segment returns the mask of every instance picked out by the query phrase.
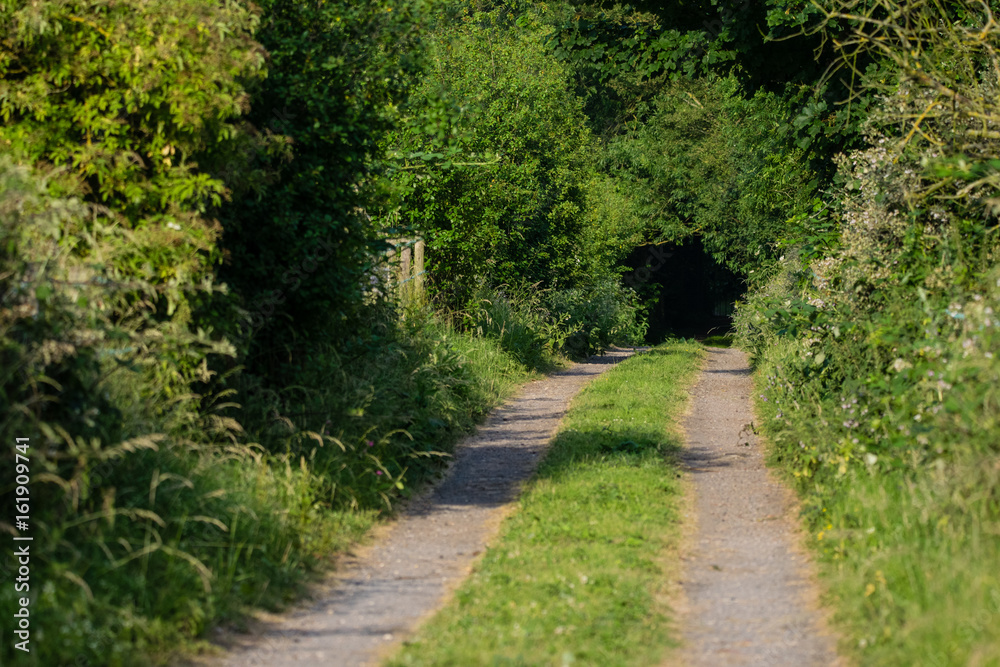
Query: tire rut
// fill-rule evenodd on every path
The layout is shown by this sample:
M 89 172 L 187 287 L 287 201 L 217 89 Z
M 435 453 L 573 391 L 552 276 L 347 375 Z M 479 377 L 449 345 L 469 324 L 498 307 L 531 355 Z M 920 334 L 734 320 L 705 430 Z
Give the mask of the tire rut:
M 314 593 L 314 600 L 284 615 L 262 616 L 253 622 L 248 634 L 227 633 L 217 641 L 229 650 L 222 659 L 201 663 L 239 667 L 252 665 L 345 666 L 374 664 L 384 658 L 445 602 L 451 591 L 462 581 L 495 534 L 510 503 L 517 498 L 522 484 L 532 475 L 572 399 L 589 380 L 631 355 L 635 350 L 615 349 L 525 386 L 518 397 L 492 412 L 485 424 L 456 448 L 455 459 L 444 479 L 426 493 L 407 504 L 395 521 L 377 530 L 374 543 L 342 558 L 328 585 Z
M 677 608 L 684 644 L 668 664 L 695 667 L 706 666 L 763 665 L 826 666 L 843 664 L 835 652 L 835 639 L 825 625 L 811 563 L 799 544 L 794 495 L 768 472 L 752 426 L 751 373 L 744 352 L 709 347 L 707 363 L 692 392 L 691 411 L 684 425 L 688 443 L 682 457 L 692 483 L 693 499 L 689 524 L 693 531 L 683 550 L 681 598 Z

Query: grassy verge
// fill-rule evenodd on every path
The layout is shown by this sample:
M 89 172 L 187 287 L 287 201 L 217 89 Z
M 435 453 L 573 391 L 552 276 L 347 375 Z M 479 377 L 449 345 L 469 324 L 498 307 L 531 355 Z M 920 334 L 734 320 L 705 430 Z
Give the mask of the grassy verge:
M 963 376 L 955 362 L 919 372 L 947 378 L 954 388 L 945 395 L 950 404 L 942 410 L 920 409 L 909 394 L 873 402 L 870 392 L 845 386 L 840 395 L 829 396 L 807 385 L 790 392 L 781 372 L 791 365 L 785 346 L 775 346 L 757 369 L 758 406 L 774 445 L 771 463 L 784 470 L 803 498 L 803 516 L 842 641 L 840 651 L 859 665 L 1000 665 L 1000 547 L 1000 463 L 995 451 L 997 400 L 995 365 L 976 382 L 957 383 L 953 378 Z M 890 425 L 873 435 L 863 428 L 877 421 Z M 886 431 L 901 433 L 892 444 Z
M 265 492 L 256 515 L 244 521 L 254 533 L 245 544 L 230 544 L 219 558 L 238 561 L 237 571 L 251 569 L 259 524 L 282 523 L 281 543 L 266 546 L 268 555 L 282 553 L 281 579 L 258 577 L 253 598 L 226 589 L 231 603 L 215 615 L 218 620 L 240 626 L 247 610 L 260 606 L 276 610 L 302 592 L 301 584 L 328 568 L 331 558 L 364 536 L 378 521 L 392 513 L 395 501 L 418 489 L 437 474 L 456 441 L 472 430 L 481 417 L 511 394 L 523 382 L 564 362 L 553 354 L 540 358 L 537 370 L 530 370 L 496 339 L 459 332 L 430 313 L 411 312 L 405 321 L 387 329 L 374 346 L 347 359 L 335 350 L 318 350 L 312 366 L 294 370 L 302 383 L 286 393 L 243 392 L 252 398 L 246 414 L 251 436 L 273 454 L 264 458 L 265 483 L 256 485 L 257 496 Z M 246 473 L 234 470 L 233 478 L 220 487 L 230 489 L 246 486 Z M 211 568 L 215 572 L 226 570 L 222 561 Z M 250 575 L 240 571 L 244 590 Z
M 587 664 L 598 665 L 646 665 L 655 663 L 672 642 L 663 597 L 665 583 L 663 557 L 676 543 L 678 527 L 679 473 L 672 458 L 681 443 L 675 425 L 685 403 L 687 388 L 701 361 L 700 346 L 692 342 L 670 342 L 626 361 L 589 385 L 576 399 L 537 474 L 520 501 L 518 511 L 505 524 L 500 537 L 450 603 L 389 664 L 396 666 Z
M 122 443 L 74 441 L 74 460 L 32 458 L 33 471 L 49 473 L 32 488 L 32 653 L 15 652 L 11 641 L 0 647 L 0 665 L 122 665 L 167 663 L 175 653 L 199 650 L 199 637 L 216 624 L 238 623 L 245 611 L 259 606 L 274 610 L 296 596 L 312 573 L 324 570 L 331 556 L 361 537 L 390 508 L 393 501 L 436 473 L 444 454 L 480 417 L 533 374 L 494 339 L 457 332 L 431 316 L 415 318 L 379 332 L 379 339 L 350 357 L 332 350 L 317 350 L 296 374 L 300 384 L 282 389 L 253 391 L 247 374 L 236 381 L 243 410 L 222 406 L 210 419 L 149 423 L 160 395 L 150 394 L 148 377 L 120 370 L 106 386 L 106 400 L 120 407 Z M 13 581 L 18 565 L 9 542 L 0 559 L 0 578 Z M 12 585 L 0 588 L 0 609 L 14 611 L 19 597 Z M 138 437 L 154 428 L 163 431 L 159 439 Z M 246 433 L 232 426 L 238 417 Z
M 459 332 L 429 312 L 413 312 L 402 323 L 388 322 L 373 328 L 372 339 L 347 352 L 330 347 L 313 350 L 309 360 L 287 370 L 290 386 L 277 390 L 257 390 L 251 383 L 240 393 L 249 396 L 243 418 L 249 433 L 270 452 L 290 456 L 295 463 L 303 459 L 325 485 L 326 506 L 335 509 L 391 511 L 393 501 L 439 470 L 452 445 L 475 425 L 479 418 L 537 371 L 547 371 L 559 361 L 551 353 L 539 358 L 530 369 L 496 338 Z

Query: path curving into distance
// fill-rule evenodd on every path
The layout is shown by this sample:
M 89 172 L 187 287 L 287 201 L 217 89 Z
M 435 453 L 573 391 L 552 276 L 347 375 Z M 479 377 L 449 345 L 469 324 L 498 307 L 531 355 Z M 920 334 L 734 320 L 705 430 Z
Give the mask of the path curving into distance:
M 694 497 L 689 522 L 693 530 L 683 551 L 681 599 L 677 609 L 684 645 L 670 660 L 669 665 L 709 667 L 788 665 L 798 667 L 840 665 L 833 635 L 826 629 L 810 562 L 798 543 L 795 496 L 767 471 L 760 447 L 752 431 L 751 374 L 745 353 L 733 349 L 708 348 L 706 364 L 692 392 L 691 411 L 683 426 L 688 440 L 682 459 L 689 472 Z
M 250 634 L 224 637 L 230 652 L 220 661 L 212 663 L 229 667 L 267 666 L 342 667 L 378 664 L 422 622 L 444 603 L 449 593 L 467 576 L 473 564 L 496 533 L 507 508 L 517 496 L 522 483 L 531 476 L 573 398 L 588 381 L 635 352 L 627 349 L 615 349 L 525 386 L 517 398 L 494 411 L 479 431 L 456 447 L 456 459 L 445 478 L 428 493 L 410 503 L 394 522 L 380 531 L 373 544 L 344 559 L 331 584 L 313 602 L 287 614 L 253 622 Z

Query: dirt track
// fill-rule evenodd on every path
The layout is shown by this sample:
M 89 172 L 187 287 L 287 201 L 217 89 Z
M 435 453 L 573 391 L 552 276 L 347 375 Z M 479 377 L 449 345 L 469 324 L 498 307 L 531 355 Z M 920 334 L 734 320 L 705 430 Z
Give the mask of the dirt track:
M 347 556 L 326 586 L 316 590 L 314 601 L 286 614 L 257 619 L 248 634 L 224 636 L 229 653 L 213 665 L 336 666 L 373 665 L 389 655 L 428 616 L 438 609 L 463 579 L 494 534 L 521 485 L 531 475 L 573 398 L 589 380 L 632 353 L 631 349 L 615 351 L 526 386 L 520 396 L 494 412 L 480 431 L 457 447 L 456 460 L 443 481 L 407 507 L 395 522 L 377 529 L 372 545 Z M 751 379 L 744 353 L 710 347 L 705 368 L 692 391 L 691 411 L 685 423 L 687 445 L 683 457 L 693 489 L 676 612 L 685 645 L 666 664 L 687 666 L 778 665 L 839 665 L 834 638 L 826 629 L 809 561 L 799 545 L 793 494 L 769 474 L 751 427 Z
M 486 424 L 456 449 L 456 459 L 446 478 L 429 493 L 409 504 L 396 521 L 380 530 L 373 545 L 347 557 L 326 587 L 315 594 L 315 601 L 289 613 L 255 621 L 248 635 L 227 635 L 221 641 L 231 649 L 220 664 L 242 667 L 250 665 L 347 667 L 375 663 L 398 645 L 424 618 L 440 607 L 454 587 L 462 581 L 495 532 L 510 502 L 516 498 L 522 483 L 532 474 L 567 409 L 570 401 L 589 380 L 632 354 L 632 350 L 616 349 L 526 386 L 517 398 L 492 413 Z
M 751 375 L 744 352 L 709 347 L 707 362 L 692 392 L 691 412 L 685 423 L 687 443 L 683 459 L 689 471 L 694 496 L 683 560 L 682 599 L 678 609 L 685 646 L 668 664 L 694 667 L 743 665 L 838 666 L 834 637 L 828 632 L 818 605 L 818 594 L 810 564 L 798 541 L 795 499 L 790 490 L 772 477 L 765 465 L 761 449 L 752 430 Z

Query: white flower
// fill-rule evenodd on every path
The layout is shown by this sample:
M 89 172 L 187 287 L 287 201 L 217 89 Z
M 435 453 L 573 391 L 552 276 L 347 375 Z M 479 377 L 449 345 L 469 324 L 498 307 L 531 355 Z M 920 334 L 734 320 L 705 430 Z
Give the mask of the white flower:
M 166 225 L 168 228 L 177 231 L 181 231 L 181 226 L 174 222 L 168 222 Z

